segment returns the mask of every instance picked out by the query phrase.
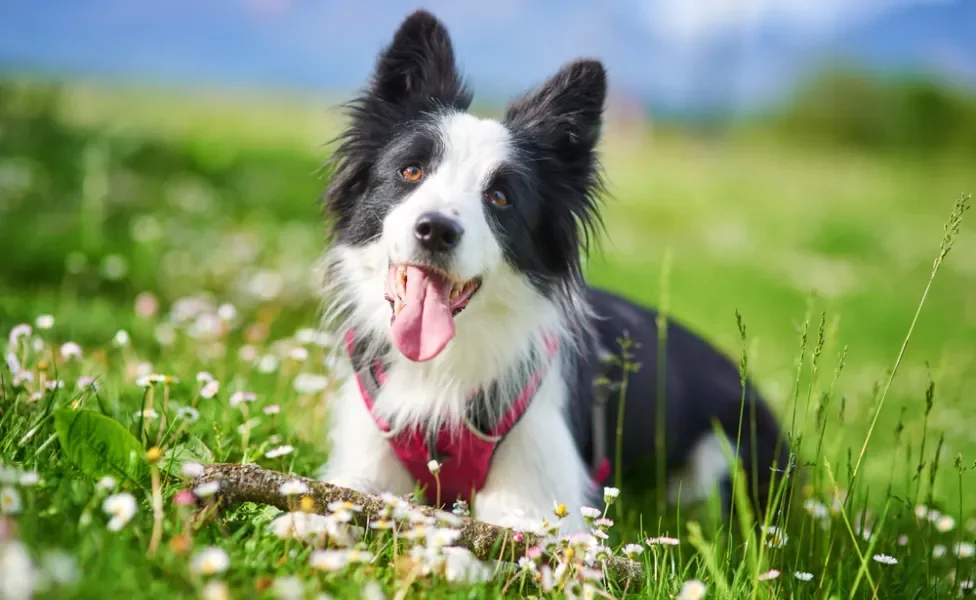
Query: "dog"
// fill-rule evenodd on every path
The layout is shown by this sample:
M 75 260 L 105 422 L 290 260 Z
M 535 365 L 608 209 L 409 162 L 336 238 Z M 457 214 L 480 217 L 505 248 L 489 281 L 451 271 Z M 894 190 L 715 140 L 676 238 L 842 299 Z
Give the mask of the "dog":
M 419 10 L 407 16 L 378 58 L 366 88 L 346 105 L 349 125 L 337 139 L 324 204 L 330 242 L 323 257 L 327 325 L 338 329 L 352 374 L 330 400 L 329 457 L 319 476 L 325 481 L 370 493 L 410 494 L 420 488 L 427 502 L 449 507 L 457 500 L 467 501 L 475 518 L 500 525 L 515 515 L 552 522 L 554 507 L 564 503 L 567 514 L 560 522 L 567 533 L 586 529 L 580 508 L 600 502 L 601 485 L 614 481 L 617 470 L 639 484 L 657 479 L 656 464 L 665 466 L 671 501 L 698 501 L 717 490 L 729 498 L 730 465 L 720 439 L 724 434 L 751 477 L 752 498 L 761 506 L 773 474 L 785 470 L 788 454 L 775 417 L 750 382 L 743 388 L 737 367 L 700 337 L 677 323 L 669 323 L 660 382 L 657 313 L 585 283 L 582 262 L 601 224 L 599 206 L 606 187 L 597 153 L 607 89 L 607 73 L 599 60 L 575 59 L 533 90 L 511 101 L 500 120 L 481 118 L 467 112 L 473 96 L 458 69 L 447 28 L 431 13 Z M 631 339 L 628 361 L 614 360 L 621 338 Z M 615 464 L 618 422 L 622 425 L 622 460 Z M 627 370 L 626 395 L 620 386 Z

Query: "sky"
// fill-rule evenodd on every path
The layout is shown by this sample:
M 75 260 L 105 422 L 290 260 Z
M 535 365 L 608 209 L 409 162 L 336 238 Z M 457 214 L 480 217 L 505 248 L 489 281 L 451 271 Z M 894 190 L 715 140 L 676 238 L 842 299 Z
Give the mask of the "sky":
M 363 85 L 378 52 L 404 16 L 419 6 L 431 10 L 449 26 L 460 64 L 480 97 L 508 97 L 540 81 L 566 61 L 579 56 L 599 57 L 609 68 L 612 90 L 665 106 L 721 104 L 746 106 L 776 101 L 804 73 L 827 60 L 855 58 L 875 70 L 921 69 L 966 85 L 976 81 L 976 0 L 553 0 L 429 1 L 407 3 L 395 0 L 169 0 L 165 2 L 133 2 L 129 0 L 0 0 L 0 68 L 42 71 L 64 77 L 82 76 L 186 86 L 348 91 Z

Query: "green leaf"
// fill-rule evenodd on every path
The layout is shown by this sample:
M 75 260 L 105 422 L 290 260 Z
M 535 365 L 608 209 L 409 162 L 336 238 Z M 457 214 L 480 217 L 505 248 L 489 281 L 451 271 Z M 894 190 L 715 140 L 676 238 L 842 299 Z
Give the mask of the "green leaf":
M 212 463 L 214 459 L 212 451 L 197 437 L 189 436 L 185 441 L 175 445 L 165 451 L 164 458 L 159 464 L 161 468 L 172 476 L 180 476 L 182 464 L 186 461 L 193 461 L 203 464 L 207 464 Z
M 102 414 L 89 410 L 58 409 L 54 411 L 54 419 L 58 440 L 68 458 L 83 472 L 93 478 L 97 478 L 106 475 L 141 483 L 148 472 L 144 447 L 131 432 L 118 422 Z

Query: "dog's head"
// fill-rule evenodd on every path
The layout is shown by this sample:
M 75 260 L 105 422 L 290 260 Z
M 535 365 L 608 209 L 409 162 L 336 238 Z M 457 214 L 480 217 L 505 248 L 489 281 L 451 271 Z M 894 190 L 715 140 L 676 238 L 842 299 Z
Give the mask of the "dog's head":
M 332 229 L 331 263 L 340 263 L 335 283 L 346 309 L 353 307 L 360 325 L 388 328 L 391 340 L 410 361 L 427 361 L 438 355 L 471 317 L 482 310 L 495 320 L 555 303 L 566 307 L 581 284 L 581 259 L 598 218 L 597 200 L 601 179 L 595 148 L 599 140 L 607 79 L 601 63 L 591 60 L 573 61 L 534 90 L 511 102 L 500 121 L 479 118 L 466 112 L 472 96 L 457 69 L 448 30 L 432 15 L 419 10 L 402 22 L 390 45 L 381 52 L 367 90 L 348 105 L 351 121 L 336 150 L 332 180 L 326 194 L 326 208 Z

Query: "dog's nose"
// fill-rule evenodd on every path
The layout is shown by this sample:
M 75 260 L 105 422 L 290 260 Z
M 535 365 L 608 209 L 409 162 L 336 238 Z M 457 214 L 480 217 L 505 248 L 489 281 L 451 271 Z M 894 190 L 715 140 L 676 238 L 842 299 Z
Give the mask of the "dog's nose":
M 463 233 L 463 229 L 459 222 L 437 212 L 428 212 L 421 215 L 415 226 L 415 234 L 422 247 L 431 252 L 443 252 L 451 250 L 457 246 Z

